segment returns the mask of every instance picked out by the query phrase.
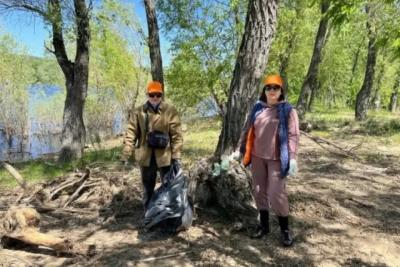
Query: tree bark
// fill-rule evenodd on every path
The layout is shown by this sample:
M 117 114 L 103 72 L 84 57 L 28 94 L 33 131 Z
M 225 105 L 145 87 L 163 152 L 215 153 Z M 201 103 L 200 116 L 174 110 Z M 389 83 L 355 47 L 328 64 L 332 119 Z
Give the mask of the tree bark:
M 383 62 L 381 65 L 380 63 L 378 75 L 375 88 L 371 102 L 371 108 L 376 110 L 380 109 L 381 103 L 380 89 L 382 82 L 383 77 L 385 68 L 385 64 Z
M 374 27 L 372 22 L 374 15 L 373 11 L 370 10 L 369 6 L 366 6 L 366 12 L 368 13 L 368 17 L 367 26 L 369 42 L 368 43 L 368 52 L 366 69 L 363 84 L 360 90 L 357 95 L 356 100 L 355 115 L 355 119 L 359 121 L 367 119 L 367 112 L 369 100 L 374 81 L 375 68 L 376 62 L 377 53 L 376 38 L 376 31 Z
M 155 7 L 153 0 L 144 0 L 145 7 L 146 11 L 147 22 L 148 28 L 148 43 L 150 54 L 152 79 L 155 81 L 159 81 L 164 86 L 162 59 L 161 55 L 159 35 L 159 31 L 156 14 Z
M 70 62 L 66 53 L 62 31 L 61 9 L 59 0 L 50 0 L 50 5 L 54 10 L 54 19 L 51 21 L 53 33 L 53 44 L 57 60 L 63 72 L 66 79 L 66 84 L 67 94 L 65 102 L 63 118 L 62 143 L 62 147 L 59 159 L 62 162 L 66 162 L 76 158 L 82 158 L 85 144 L 86 132 L 83 117 L 83 111 L 87 94 L 88 84 L 89 60 L 90 29 L 89 26 L 89 12 L 84 0 L 74 0 L 75 18 L 75 22 L 77 31 L 75 63 Z
M 277 14 L 277 0 L 250 0 L 246 17 L 245 29 L 242 40 L 229 89 L 229 94 L 226 112 L 224 116 L 222 130 L 219 137 L 219 141 L 214 155 L 219 158 L 222 154 L 229 153 L 236 148 L 241 132 L 246 115 L 257 97 L 257 89 L 260 84 L 260 80 L 263 75 L 268 58 L 269 51 L 276 28 Z
M 400 70 L 399 70 L 396 75 L 396 79 L 394 84 L 393 89 L 391 96 L 389 107 L 389 111 L 393 113 L 396 112 L 397 107 L 399 90 L 400 86 Z
M 321 12 L 322 16 L 320 20 L 319 26 L 315 41 L 313 53 L 307 74 L 303 83 L 302 87 L 297 104 L 297 108 L 299 117 L 302 120 L 306 114 L 312 91 L 317 87 L 318 83 L 317 77 L 322 56 L 322 50 L 326 43 L 329 18 L 325 15 L 328 9 L 330 4 L 330 0 L 324 0 L 321 4 Z

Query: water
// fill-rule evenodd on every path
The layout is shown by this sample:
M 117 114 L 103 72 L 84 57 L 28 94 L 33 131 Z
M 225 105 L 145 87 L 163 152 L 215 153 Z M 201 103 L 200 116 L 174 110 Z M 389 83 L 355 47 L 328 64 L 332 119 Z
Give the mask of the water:
M 0 161 L 7 160 L 12 162 L 21 161 L 25 161 L 39 158 L 45 155 L 58 153 L 61 148 L 61 135 L 62 127 L 61 123 L 39 123 L 35 118 L 35 109 L 39 106 L 49 104 L 49 98 L 62 94 L 61 88 L 51 85 L 32 85 L 27 89 L 29 93 L 28 110 L 28 115 L 27 134 L 24 136 L 13 136 L 7 139 L 4 129 L 0 123 Z M 112 129 L 104 129 L 95 131 L 100 135 L 103 132 L 113 135 L 122 133 L 123 129 L 123 118 L 122 113 L 118 112 L 116 113 Z M 63 109 L 63 98 L 62 101 L 57 108 Z M 91 139 L 89 136 L 90 132 L 87 135 L 89 143 Z M 62 115 L 60 115 L 61 120 Z

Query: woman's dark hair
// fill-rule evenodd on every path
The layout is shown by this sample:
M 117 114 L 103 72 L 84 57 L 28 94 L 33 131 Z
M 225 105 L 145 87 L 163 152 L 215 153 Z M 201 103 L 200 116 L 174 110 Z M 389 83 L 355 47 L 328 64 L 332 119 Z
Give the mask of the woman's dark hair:
M 260 95 L 259 100 L 265 102 L 265 103 L 267 102 L 267 98 L 265 93 L 266 91 L 267 85 L 265 85 L 262 90 L 262 93 Z M 281 94 L 278 100 L 278 101 L 282 101 L 285 100 L 285 93 L 283 88 L 281 86 Z

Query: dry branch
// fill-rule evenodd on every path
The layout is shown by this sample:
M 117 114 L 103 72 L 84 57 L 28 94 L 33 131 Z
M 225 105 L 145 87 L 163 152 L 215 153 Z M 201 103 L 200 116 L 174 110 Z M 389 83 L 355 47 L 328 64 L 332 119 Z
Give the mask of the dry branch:
M 77 189 L 70 197 L 66 202 L 63 207 L 65 208 L 66 207 L 78 196 L 80 192 L 84 187 L 88 178 L 89 178 L 90 174 L 90 169 L 86 169 L 85 175 L 80 179 L 81 184 Z
M 50 198 L 51 200 L 54 199 L 57 194 L 67 188 L 73 186 L 81 180 L 81 178 L 79 178 L 71 181 L 67 181 L 63 183 L 62 183 L 50 193 Z
M 157 257 L 151 257 L 138 260 L 140 262 L 148 262 L 157 260 L 162 259 L 170 258 L 179 256 L 183 256 L 191 252 L 192 251 L 185 251 L 187 252 L 182 252 L 174 254 L 165 255 Z
M 25 190 L 27 189 L 27 184 L 26 182 L 20 174 L 14 167 L 9 164 L 5 162 L 0 162 L 0 166 L 4 167 L 15 179 L 21 187 Z
M 326 150 L 327 150 L 332 153 L 336 153 L 329 150 L 321 144 L 323 144 L 328 145 L 333 147 L 338 150 L 340 154 L 354 159 L 361 160 L 357 155 L 352 152 L 353 150 L 359 146 L 359 145 L 350 149 L 351 150 L 347 150 L 327 140 L 320 137 L 314 136 L 310 134 L 303 131 L 300 131 L 301 133 L 302 134 L 310 139 Z

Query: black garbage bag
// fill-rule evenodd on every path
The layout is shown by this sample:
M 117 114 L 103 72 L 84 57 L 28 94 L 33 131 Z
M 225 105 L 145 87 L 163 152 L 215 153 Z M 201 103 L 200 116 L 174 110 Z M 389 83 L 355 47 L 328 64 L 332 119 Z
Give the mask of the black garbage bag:
M 182 229 L 186 229 L 191 226 L 193 218 L 192 206 L 188 199 L 187 190 L 187 177 L 183 174 L 181 169 L 177 166 L 172 165 L 170 171 L 164 176 L 163 183 L 153 194 L 146 209 L 144 222 L 147 229 L 149 229 L 158 226 L 169 232 L 176 232 Z

